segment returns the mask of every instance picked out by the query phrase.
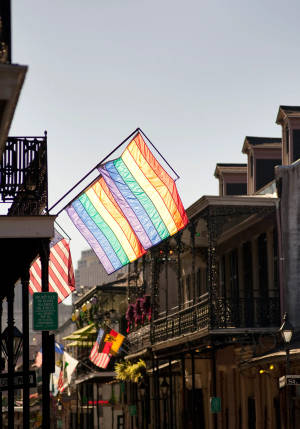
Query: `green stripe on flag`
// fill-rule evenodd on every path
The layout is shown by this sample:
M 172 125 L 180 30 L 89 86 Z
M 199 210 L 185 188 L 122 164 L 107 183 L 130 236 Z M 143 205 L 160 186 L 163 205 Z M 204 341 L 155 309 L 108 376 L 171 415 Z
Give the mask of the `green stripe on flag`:
M 122 265 L 126 265 L 130 262 L 124 250 L 119 241 L 114 233 L 111 229 L 103 219 L 94 206 L 86 194 L 83 194 L 78 198 L 90 217 L 105 236 L 111 245 L 117 256 L 122 264 Z
M 118 157 L 114 162 L 115 167 L 124 181 L 131 191 L 141 204 L 147 213 L 162 240 L 170 236 L 170 234 L 166 226 L 156 208 L 152 201 L 148 195 L 138 183 L 127 167 L 122 159 Z

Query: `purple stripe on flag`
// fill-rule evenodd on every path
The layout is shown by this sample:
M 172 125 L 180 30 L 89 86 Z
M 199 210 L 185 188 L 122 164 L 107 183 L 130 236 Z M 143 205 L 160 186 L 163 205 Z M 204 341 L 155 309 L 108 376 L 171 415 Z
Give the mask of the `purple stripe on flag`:
M 85 238 L 100 260 L 108 274 L 114 273 L 115 269 L 108 258 L 100 245 L 84 224 L 78 215 L 75 209 L 70 205 L 66 210 L 71 219 L 79 231 Z
M 97 168 L 103 177 L 108 186 L 116 201 L 120 207 L 124 215 L 127 219 L 138 237 L 144 249 L 148 249 L 153 246 L 153 245 L 140 222 L 135 213 L 132 209 L 115 184 L 105 166 Z

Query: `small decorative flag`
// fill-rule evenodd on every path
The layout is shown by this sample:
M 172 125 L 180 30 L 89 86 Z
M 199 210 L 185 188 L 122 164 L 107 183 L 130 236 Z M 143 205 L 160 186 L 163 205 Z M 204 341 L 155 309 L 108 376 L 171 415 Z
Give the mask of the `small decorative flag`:
M 49 274 L 49 292 L 57 292 L 58 296 L 58 303 L 62 302 L 71 292 L 75 290 L 75 280 L 70 250 L 68 242 L 55 230 L 55 236 L 50 245 Z M 42 291 L 41 282 L 41 263 L 38 257 L 32 265 L 30 269 L 30 275 L 29 290 L 31 294 Z
M 56 396 L 58 392 L 58 382 L 61 370 L 61 369 L 59 366 L 55 365 L 55 372 L 51 374 L 50 383 L 50 390 L 54 396 Z
M 55 352 L 59 354 L 63 354 L 64 352 L 64 346 L 62 344 L 55 342 Z
M 107 332 L 104 338 L 104 342 L 112 343 L 111 344 L 110 353 L 115 356 L 118 352 L 123 342 L 125 337 L 119 333 L 111 329 L 110 329 L 108 333 Z
M 64 368 L 62 367 L 60 371 L 59 378 L 58 377 L 58 382 L 57 386 L 58 392 L 62 393 L 64 390 L 66 386 L 66 384 L 64 382 Z
M 98 334 L 96 342 L 95 342 L 90 354 L 89 358 L 93 364 L 101 368 L 105 369 L 107 366 L 110 360 L 111 356 L 110 352 L 112 345 L 112 343 L 104 341 L 105 332 L 104 329 L 100 328 Z
M 64 357 L 65 367 L 66 375 L 68 383 L 69 384 L 71 383 L 71 379 L 72 375 L 75 370 L 77 365 L 78 365 L 79 361 L 66 352 L 65 351 L 63 355 Z

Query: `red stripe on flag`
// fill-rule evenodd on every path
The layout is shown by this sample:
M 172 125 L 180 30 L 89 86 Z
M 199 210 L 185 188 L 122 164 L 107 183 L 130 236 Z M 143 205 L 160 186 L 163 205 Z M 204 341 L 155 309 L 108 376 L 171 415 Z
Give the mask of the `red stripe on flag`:
M 62 239 L 53 246 L 50 250 L 49 273 L 49 291 L 53 291 L 58 293 L 58 304 L 71 293 L 75 288 L 75 280 L 70 250 L 69 245 L 65 239 Z M 35 292 L 41 292 L 41 274 L 40 261 L 38 258 L 32 265 L 30 272 L 30 277 L 29 290 L 32 295 Z M 56 251 L 59 257 L 54 256 Z

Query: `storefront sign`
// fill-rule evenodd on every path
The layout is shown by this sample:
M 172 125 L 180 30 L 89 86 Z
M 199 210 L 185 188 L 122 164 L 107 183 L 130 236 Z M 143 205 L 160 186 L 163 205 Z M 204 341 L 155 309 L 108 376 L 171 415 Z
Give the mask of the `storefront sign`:
M 57 330 L 58 326 L 58 298 L 56 292 L 38 292 L 33 294 L 33 330 L 50 331 Z
M 211 397 L 210 400 L 210 409 L 211 413 L 217 413 L 221 412 L 221 398 L 219 397 Z

